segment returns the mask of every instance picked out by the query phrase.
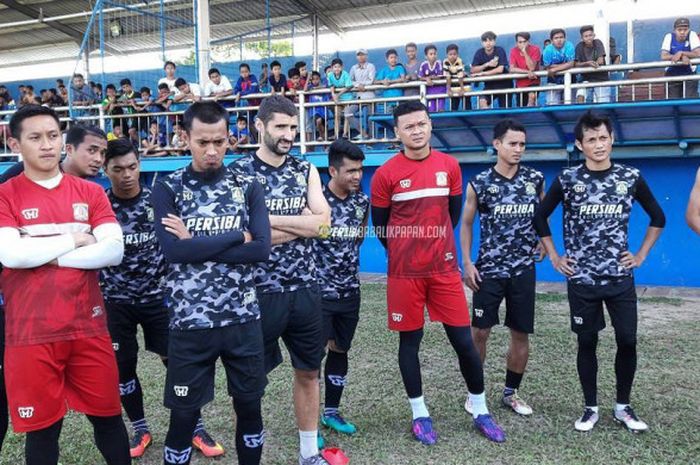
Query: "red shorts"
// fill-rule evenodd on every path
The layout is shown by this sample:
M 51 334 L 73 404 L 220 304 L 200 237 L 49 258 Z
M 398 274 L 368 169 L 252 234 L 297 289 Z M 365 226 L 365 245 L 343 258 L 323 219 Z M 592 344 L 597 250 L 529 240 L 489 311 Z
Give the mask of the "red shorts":
M 14 432 L 28 432 L 43 429 L 63 418 L 68 408 L 90 415 L 103 417 L 121 415 L 117 364 L 109 335 L 60 342 L 23 346 L 7 346 L 5 353 L 5 372 L 8 402 Z
M 424 310 L 427 306 L 430 321 L 440 322 L 453 326 L 470 326 L 470 320 L 468 306 L 460 273 L 452 273 L 423 278 L 388 278 L 387 285 L 388 328 L 392 331 L 412 331 L 424 327 Z

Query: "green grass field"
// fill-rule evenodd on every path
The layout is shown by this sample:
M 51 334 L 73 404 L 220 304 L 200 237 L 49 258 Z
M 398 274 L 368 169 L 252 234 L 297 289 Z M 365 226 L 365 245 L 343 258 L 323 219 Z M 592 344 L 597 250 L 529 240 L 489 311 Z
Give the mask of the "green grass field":
M 465 389 L 454 355 L 439 325 L 428 325 L 422 348 L 422 362 L 425 397 L 441 438 L 436 446 L 428 448 L 414 442 L 410 433 L 410 410 L 400 379 L 396 358 L 397 336 L 385 330 L 384 285 L 365 284 L 361 319 L 351 356 L 351 378 L 342 407 L 347 416 L 358 425 L 359 431 L 353 438 L 325 432 L 326 440 L 347 450 L 353 465 L 567 464 L 700 464 L 700 364 L 698 354 L 700 350 L 700 304 L 696 301 L 657 298 L 640 300 L 639 365 L 632 399 L 639 415 L 651 425 L 648 434 L 631 435 L 611 420 L 611 410 L 614 400 L 614 339 L 610 327 L 602 333 L 599 351 L 599 397 L 602 419 L 592 433 L 582 434 L 573 430 L 573 422 L 581 412 L 581 393 L 575 370 L 575 340 L 568 328 L 568 309 L 564 295 L 538 294 L 536 333 L 532 340 L 530 363 L 520 393 L 536 409 L 532 418 L 521 418 L 499 406 L 499 395 L 504 378 L 507 331 L 496 327 L 490 343 L 486 366 L 487 392 L 491 410 L 508 434 L 508 442 L 497 446 L 476 434 L 463 408 Z M 267 435 L 263 464 L 296 464 L 298 438 L 291 403 L 291 370 L 287 364 L 273 372 L 263 403 Z M 162 447 L 167 427 L 167 412 L 162 405 L 164 368 L 153 354 L 143 354 L 139 370 L 146 397 L 147 414 L 156 442 L 137 463 L 145 465 L 161 464 Z M 233 443 L 232 410 L 225 388 L 223 369 L 217 370 L 217 399 L 204 410 L 208 430 L 228 448 L 225 457 L 215 462 L 197 455 L 192 463 L 236 463 Z M 65 421 L 61 440 L 63 465 L 90 465 L 103 463 L 92 442 L 92 436 L 87 419 L 71 414 Z M 23 437 L 9 433 L 0 458 L 0 464 L 23 464 Z

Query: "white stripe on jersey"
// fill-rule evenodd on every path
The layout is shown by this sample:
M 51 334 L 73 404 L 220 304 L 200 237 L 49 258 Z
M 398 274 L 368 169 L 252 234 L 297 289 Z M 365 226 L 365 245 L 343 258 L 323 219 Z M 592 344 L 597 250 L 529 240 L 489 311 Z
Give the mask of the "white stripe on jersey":
M 50 236 L 73 233 L 77 232 L 90 233 L 91 231 L 91 225 L 84 223 L 79 223 L 76 222 L 72 223 L 61 223 L 57 224 L 55 223 L 43 224 L 25 225 L 19 228 L 20 234 L 32 237 L 39 237 Z
M 449 196 L 450 188 L 427 188 L 408 192 L 400 193 L 392 195 L 392 200 L 397 202 L 433 197 L 440 197 Z

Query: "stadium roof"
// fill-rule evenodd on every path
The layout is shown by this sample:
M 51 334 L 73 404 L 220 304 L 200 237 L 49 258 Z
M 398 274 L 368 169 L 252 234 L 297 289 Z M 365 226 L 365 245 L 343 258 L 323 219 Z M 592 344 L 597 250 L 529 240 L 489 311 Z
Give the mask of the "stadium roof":
M 433 19 L 516 8 L 562 3 L 573 0 L 270 0 L 270 20 L 273 38 L 290 37 L 292 21 L 295 35 L 310 34 L 312 27 L 311 14 L 318 17 L 321 33 L 330 31 L 340 35 L 347 31 Z M 0 67 L 31 63 L 58 61 L 75 58 L 90 18 L 94 1 L 76 0 L 0 0 Z M 154 15 L 150 16 L 124 10 L 116 5 L 124 5 L 157 14 L 160 9 L 160 0 L 105 0 L 105 7 L 114 11 L 104 15 L 107 23 L 118 17 L 123 32 L 118 38 L 111 38 L 108 29 L 106 53 L 118 55 L 160 49 L 160 19 Z M 265 0 L 210 0 L 211 40 L 237 43 L 240 36 L 245 35 L 244 40 L 260 40 L 268 36 L 264 29 L 267 23 Z M 166 24 L 166 39 L 168 49 L 192 47 L 193 29 L 181 21 L 192 23 L 192 0 L 164 0 L 165 14 L 175 19 Z

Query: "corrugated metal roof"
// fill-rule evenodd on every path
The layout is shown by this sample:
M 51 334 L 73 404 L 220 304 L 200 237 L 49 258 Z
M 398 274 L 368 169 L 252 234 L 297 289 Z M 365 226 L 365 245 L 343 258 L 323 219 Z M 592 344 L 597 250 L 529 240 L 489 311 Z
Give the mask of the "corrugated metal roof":
M 320 14 L 323 30 L 336 29 L 351 30 L 444 17 L 450 17 L 503 9 L 569 2 L 575 0 L 270 0 L 271 21 L 273 25 L 296 20 L 294 27 L 296 35 L 311 32 L 311 22 L 304 18 L 313 13 Z M 48 22 L 6 28 L 1 25 L 32 19 L 18 11 L 0 4 L 0 66 L 75 58 L 79 50 L 76 38 L 56 29 Z M 266 27 L 265 0 L 210 0 L 211 40 L 251 33 Z M 120 10 L 120 12 L 105 14 L 106 23 L 118 18 L 124 31 L 121 37 L 114 39 L 108 37 L 108 43 L 117 53 L 160 48 L 160 20 L 151 16 Z M 44 18 L 88 12 L 95 2 L 83 0 L 16 0 L 21 4 L 42 12 Z M 193 41 L 193 28 L 169 21 L 165 27 L 168 47 L 190 46 Z M 192 0 L 166 0 L 166 15 L 182 21 L 193 22 Z M 74 36 L 83 36 L 90 18 L 89 15 L 64 20 L 60 22 L 75 31 Z M 273 37 L 289 36 L 292 29 L 273 28 Z M 159 0 L 151 0 L 143 10 L 158 13 Z M 123 5 L 143 5 L 143 0 L 116 0 Z M 97 27 L 94 27 L 93 40 L 97 44 Z

